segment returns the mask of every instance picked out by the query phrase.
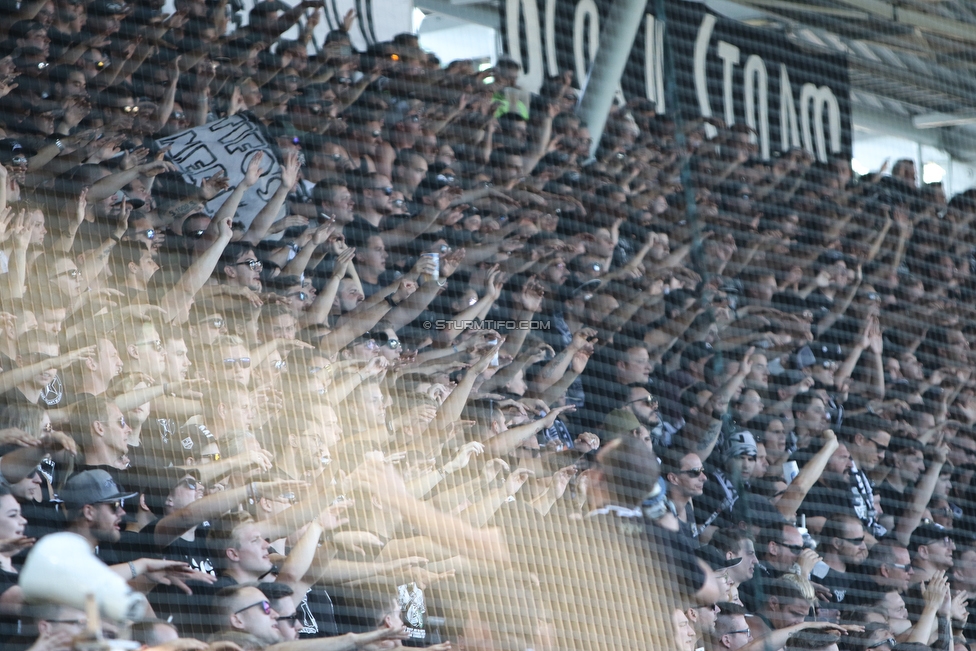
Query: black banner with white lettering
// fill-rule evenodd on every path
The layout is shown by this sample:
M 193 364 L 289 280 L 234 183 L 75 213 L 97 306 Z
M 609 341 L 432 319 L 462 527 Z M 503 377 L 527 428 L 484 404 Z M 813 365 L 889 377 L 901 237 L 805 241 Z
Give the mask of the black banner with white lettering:
M 619 86 L 624 98 L 644 97 L 655 102 L 660 113 L 673 114 L 676 108 L 666 104 L 664 48 L 668 46 L 674 68 L 675 89 L 680 111 L 686 120 L 704 117 L 720 118 L 728 124 L 745 124 L 755 129 L 762 159 L 777 152 L 803 146 L 822 162 L 835 155 L 851 158 L 851 140 L 849 84 L 846 57 L 803 51 L 775 29 L 756 28 L 709 12 L 702 4 L 669 0 L 663 20 L 655 15 L 655 2 L 648 3 Z M 502 32 L 506 51 L 523 66 L 522 87 L 536 92 L 546 76 L 554 76 L 561 70 L 573 70 L 578 84 L 583 82 L 598 47 L 600 27 L 607 18 L 612 0 L 506 0 L 502 5 Z

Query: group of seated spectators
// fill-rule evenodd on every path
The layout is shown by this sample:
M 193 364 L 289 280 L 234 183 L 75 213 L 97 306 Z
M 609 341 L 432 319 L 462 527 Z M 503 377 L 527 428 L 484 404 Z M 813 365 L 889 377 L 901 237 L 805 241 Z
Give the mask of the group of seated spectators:
M 0 226 L 0 648 L 65 651 L 98 638 L 128 637 L 152 649 L 342 651 L 410 646 L 494 651 L 583 649 L 973 651 L 976 640 L 976 357 L 969 347 L 976 333 L 976 191 L 946 197 L 939 184 L 920 184 L 912 160 L 857 178 L 843 156 L 822 163 L 800 149 L 762 160 L 749 127 L 660 115 L 646 99 L 615 105 L 597 144 L 576 112 L 579 82 L 568 73 L 546 80 L 538 94 L 518 88 L 519 65 L 504 57 L 484 71 L 471 61 L 440 62 L 407 33 L 357 52 L 350 43 L 351 13 L 320 44 L 314 37 L 324 3 L 262 0 L 247 12 L 224 0 L 177 0 L 172 16 L 155 0 L 4 0 L 0 37 Z M 39 538 L 65 531 L 84 537 L 100 560 L 146 598 L 143 617 L 122 623 L 57 599 L 25 598 L 19 573 Z M 238 115 L 272 143 L 249 157 L 237 186 L 223 173 L 194 178 L 159 140 Z M 245 192 L 269 183 L 267 202 L 240 215 Z

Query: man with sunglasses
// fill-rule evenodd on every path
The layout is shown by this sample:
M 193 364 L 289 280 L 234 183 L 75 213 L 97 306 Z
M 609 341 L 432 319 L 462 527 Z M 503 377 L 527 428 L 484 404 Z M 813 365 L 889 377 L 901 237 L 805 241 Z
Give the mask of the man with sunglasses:
M 880 541 L 871 548 L 868 558 L 864 564 L 868 572 L 851 586 L 844 603 L 856 606 L 875 603 L 887 592 L 893 589 L 904 595 L 913 580 L 914 569 L 911 563 L 911 555 L 906 547 L 893 539 L 887 538 Z M 958 578 L 954 577 L 953 585 L 957 586 Z
M 859 519 L 852 515 L 840 514 L 828 519 L 820 533 L 818 550 L 829 569 L 822 576 L 815 568 L 816 581 L 830 590 L 831 602 L 844 603 L 854 579 L 853 569 L 861 565 L 868 557 L 868 549 L 865 543 L 865 531 Z
M 690 539 L 697 539 L 698 532 L 692 500 L 702 494 L 707 476 L 701 460 L 697 454 L 689 452 L 683 454 L 677 450 L 664 448 L 659 451 L 662 466 L 661 471 L 667 482 L 668 496 L 677 516 L 680 531 Z
M 267 596 L 255 585 L 236 585 L 222 590 L 218 593 L 219 613 L 222 628 L 232 630 L 245 632 L 255 637 L 265 645 L 276 645 L 284 640 L 279 627 L 278 612 L 272 608 Z
M 356 198 L 358 211 L 354 217 L 353 224 L 359 226 L 367 232 L 378 235 L 384 218 L 392 212 L 392 198 L 393 188 L 391 180 L 382 174 L 372 173 L 358 176 L 357 179 L 361 184 Z
M 65 484 L 61 494 L 63 500 L 68 531 L 81 535 L 96 549 L 101 545 L 119 542 L 121 533 L 121 524 L 125 513 L 123 509 L 124 500 L 133 498 L 138 494 L 124 492 L 109 473 L 102 469 L 89 469 L 73 475 Z
M 279 632 L 283 641 L 293 641 L 299 639 L 299 633 L 304 625 L 304 614 L 296 607 L 293 590 L 287 585 L 279 583 L 263 583 L 258 586 L 269 600 L 273 610 L 280 614 L 276 618 Z
M 756 550 L 760 561 L 755 570 L 755 578 L 739 587 L 739 596 L 743 603 L 752 611 L 759 610 L 762 587 L 761 582 L 777 578 L 793 570 L 804 549 L 802 535 L 795 526 L 782 522 L 774 522 L 760 530 L 756 545 Z
M 254 249 L 250 244 L 240 242 L 236 243 L 231 242 L 223 251 L 218 268 L 221 272 L 221 279 L 223 284 L 235 287 L 244 287 L 255 292 L 262 292 L 261 273 L 263 266 Z

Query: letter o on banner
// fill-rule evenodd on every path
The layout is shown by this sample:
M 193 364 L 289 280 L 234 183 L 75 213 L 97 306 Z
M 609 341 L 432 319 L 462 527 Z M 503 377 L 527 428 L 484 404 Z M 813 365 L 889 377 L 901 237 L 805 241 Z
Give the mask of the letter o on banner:
M 807 83 L 802 86 L 799 106 L 801 111 L 800 120 L 804 148 L 815 154 L 819 162 L 826 163 L 828 159 L 824 123 L 824 109 L 828 110 L 826 118 L 829 122 L 831 152 L 836 153 L 840 151 L 841 144 L 840 125 L 840 112 L 838 102 L 831 89 L 827 86 L 817 86 L 811 83 Z M 811 133 L 811 116 L 813 120 L 813 133 Z

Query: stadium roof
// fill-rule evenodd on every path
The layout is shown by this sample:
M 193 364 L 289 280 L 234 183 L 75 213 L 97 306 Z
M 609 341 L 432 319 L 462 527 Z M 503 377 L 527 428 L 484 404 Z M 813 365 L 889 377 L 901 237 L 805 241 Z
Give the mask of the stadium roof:
M 900 116 L 918 128 L 939 130 L 937 140 L 940 146 L 959 158 L 976 161 L 976 3 L 957 0 L 900 0 L 896 3 L 879 0 L 805 0 L 801 2 L 786 2 L 778 0 L 739 0 L 735 3 L 717 0 L 707 3 L 713 10 L 756 26 L 763 26 L 785 32 L 799 45 L 812 51 L 843 52 L 848 55 L 852 98 L 855 109 L 891 116 Z

